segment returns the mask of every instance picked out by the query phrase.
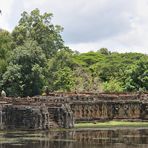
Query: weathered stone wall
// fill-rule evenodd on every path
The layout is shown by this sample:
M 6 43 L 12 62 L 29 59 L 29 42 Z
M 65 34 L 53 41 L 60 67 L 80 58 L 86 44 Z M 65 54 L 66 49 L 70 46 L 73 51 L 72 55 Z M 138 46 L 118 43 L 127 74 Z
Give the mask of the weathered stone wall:
M 49 129 L 59 127 L 66 128 L 70 128 L 74 126 L 73 117 L 73 113 L 64 106 L 58 107 L 48 107 L 44 104 L 41 105 L 41 106 L 15 105 L 3 105 L 5 106 L 1 107 L 0 114 L 0 129 L 21 129 L 25 130 L 32 129 Z
M 129 120 L 133 121 L 137 120 L 148 121 L 148 94 L 88 94 L 68 94 L 59 93 L 55 94 L 51 94 L 48 96 L 37 96 L 30 98 L 31 97 L 21 98 L 6 98 L 0 99 L 0 129 L 14 129 L 18 128 L 23 129 L 49 129 L 59 127 L 66 128 L 70 128 L 74 126 L 74 122 L 90 121 L 94 121 L 121 120 Z
M 131 95 L 129 94 L 123 95 L 125 94 L 117 94 L 119 95 L 111 94 L 102 94 L 104 95 L 94 96 L 85 96 L 87 97 L 80 96 L 78 100 L 74 99 L 73 103 L 71 105 L 72 110 L 74 115 L 75 121 L 79 122 L 80 121 L 93 121 L 98 120 L 96 121 L 109 120 L 129 120 L 133 121 L 138 120 L 148 121 L 148 96 L 147 94 L 143 94 L 139 96 L 138 94 Z
M 87 102 L 75 103 L 71 105 L 74 115 L 76 121 L 84 121 L 103 120 L 111 120 L 116 119 L 137 120 L 148 120 L 148 112 L 146 108 L 147 108 L 148 104 L 136 101 L 128 101 L 120 102 L 122 101 L 119 101 L 115 102 L 99 102 L 89 103 Z

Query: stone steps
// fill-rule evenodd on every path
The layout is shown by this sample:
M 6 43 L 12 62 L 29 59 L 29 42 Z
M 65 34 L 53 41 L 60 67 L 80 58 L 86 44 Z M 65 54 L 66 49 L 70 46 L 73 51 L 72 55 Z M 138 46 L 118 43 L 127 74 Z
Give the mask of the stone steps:
M 59 127 L 57 123 L 56 123 L 54 118 L 54 114 L 50 113 L 49 114 L 49 128 L 52 128 Z

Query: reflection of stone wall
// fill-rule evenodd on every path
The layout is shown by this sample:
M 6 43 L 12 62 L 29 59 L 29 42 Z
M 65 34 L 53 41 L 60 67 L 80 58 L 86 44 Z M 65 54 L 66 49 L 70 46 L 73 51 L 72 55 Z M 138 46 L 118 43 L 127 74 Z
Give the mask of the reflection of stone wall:
M 123 129 L 125 130 L 119 129 L 121 130 L 92 130 L 77 132 L 71 133 L 72 136 L 71 139 L 75 139 L 75 140 L 85 144 L 98 144 L 103 146 L 103 145 L 119 143 L 132 144 L 147 144 L 148 142 L 147 135 L 146 137 L 147 133 L 148 135 L 147 130 L 135 130 Z M 70 138 L 70 136 L 68 137 Z M 143 136 L 144 135 L 146 136 Z
M 119 148 L 119 147 L 124 148 L 131 147 L 131 148 L 140 147 L 140 148 L 143 146 L 139 144 L 148 144 L 147 134 L 148 134 L 146 130 L 131 130 L 125 129 L 123 130 L 99 130 L 77 131 L 59 132 L 49 133 L 45 135 L 41 135 L 44 137 L 48 137 L 47 138 L 52 140 L 48 141 L 45 141 L 41 140 L 40 143 L 40 147 L 46 146 L 45 147 L 45 148 L 49 147 L 56 148 L 62 148 L 60 147 L 69 148 L 93 148 L 91 147 L 96 148 L 100 147 L 103 148 L 111 148 L 109 147 Z M 52 135 L 56 133 L 58 135 L 52 136 Z M 119 144 L 120 142 L 120 146 Z
M 8 147 L 15 148 L 21 148 L 19 147 L 28 148 L 120 148 L 147 148 L 148 144 L 148 140 L 147 136 L 148 134 L 148 130 L 146 129 L 134 129 L 136 128 L 130 129 L 126 129 L 119 128 L 121 129 L 115 129 L 95 130 L 82 130 L 58 131 L 54 131 L 38 132 L 40 131 L 34 132 L 27 132 L 23 133 L 17 132 L 13 133 L 13 131 L 11 134 L 8 132 L 1 133 L 1 137 L 5 137 L 5 142 L 1 144 L 3 141 L 0 142 L 0 148 L 10 148 Z M 14 139 L 15 136 L 16 142 L 13 138 L 13 141 L 11 140 L 12 144 L 10 143 L 6 143 L 8 139 L 12 139 L 12 134 Z M 23 142 L 22 144 L 21 146 L 21 142 Z

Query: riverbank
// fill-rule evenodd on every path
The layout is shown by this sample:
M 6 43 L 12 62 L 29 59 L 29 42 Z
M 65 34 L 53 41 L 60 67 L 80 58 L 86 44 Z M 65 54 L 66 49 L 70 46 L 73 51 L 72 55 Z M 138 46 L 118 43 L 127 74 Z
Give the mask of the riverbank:
M 106 121 L 104 122 L 90 122 L 76 123 L 73 128 L 54 128 L 45 130 L 41 130 L 37 129 L 38 130 L 32 129 L 27 130 L 25 129 L 21 129 L 21 128 L 16 130 L 12 129 L 8 130 L 0 130 L 0 133 L 4 133 L 6 132 L 13 133 L 18 132 L 16 133 L 21 132 L 21 133 L 32 132 L 42 132 L 46 131 L 47 133 L 47 131 L 54 132 L 74 131 L 78 131 L 95 130 L 107 130 L 124 129 L 148 129 L 148 121 L 142 122 L 144 121 Z
M 148 122 L 144 121 L 146 122 L 138 122 L 140 121 L 136 122 L 124 121 L 110 121 L 106 122 L 101 122 L 87 123 L 79 123 L 75 124 L 75 128 L 102 128 L 117 127 L 148 127 Z

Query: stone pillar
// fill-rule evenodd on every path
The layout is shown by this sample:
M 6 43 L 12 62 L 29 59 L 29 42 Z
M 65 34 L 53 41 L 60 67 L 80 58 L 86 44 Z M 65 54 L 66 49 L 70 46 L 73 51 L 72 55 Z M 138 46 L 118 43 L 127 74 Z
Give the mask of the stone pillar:
M 0 111 L 0 129 L 3 129 L 3 119 L 2 116 L 3 118 L 3 113 L 1 109 Z
M 64 116 L 62 117 L 63 121 L 63 125 L 61 125 L 65 128 L 70 128 L 74 127 L 74 120 L 73 113 L 69 104 L 63 104 L 61 108 L 63 113 L 60 115 Z

